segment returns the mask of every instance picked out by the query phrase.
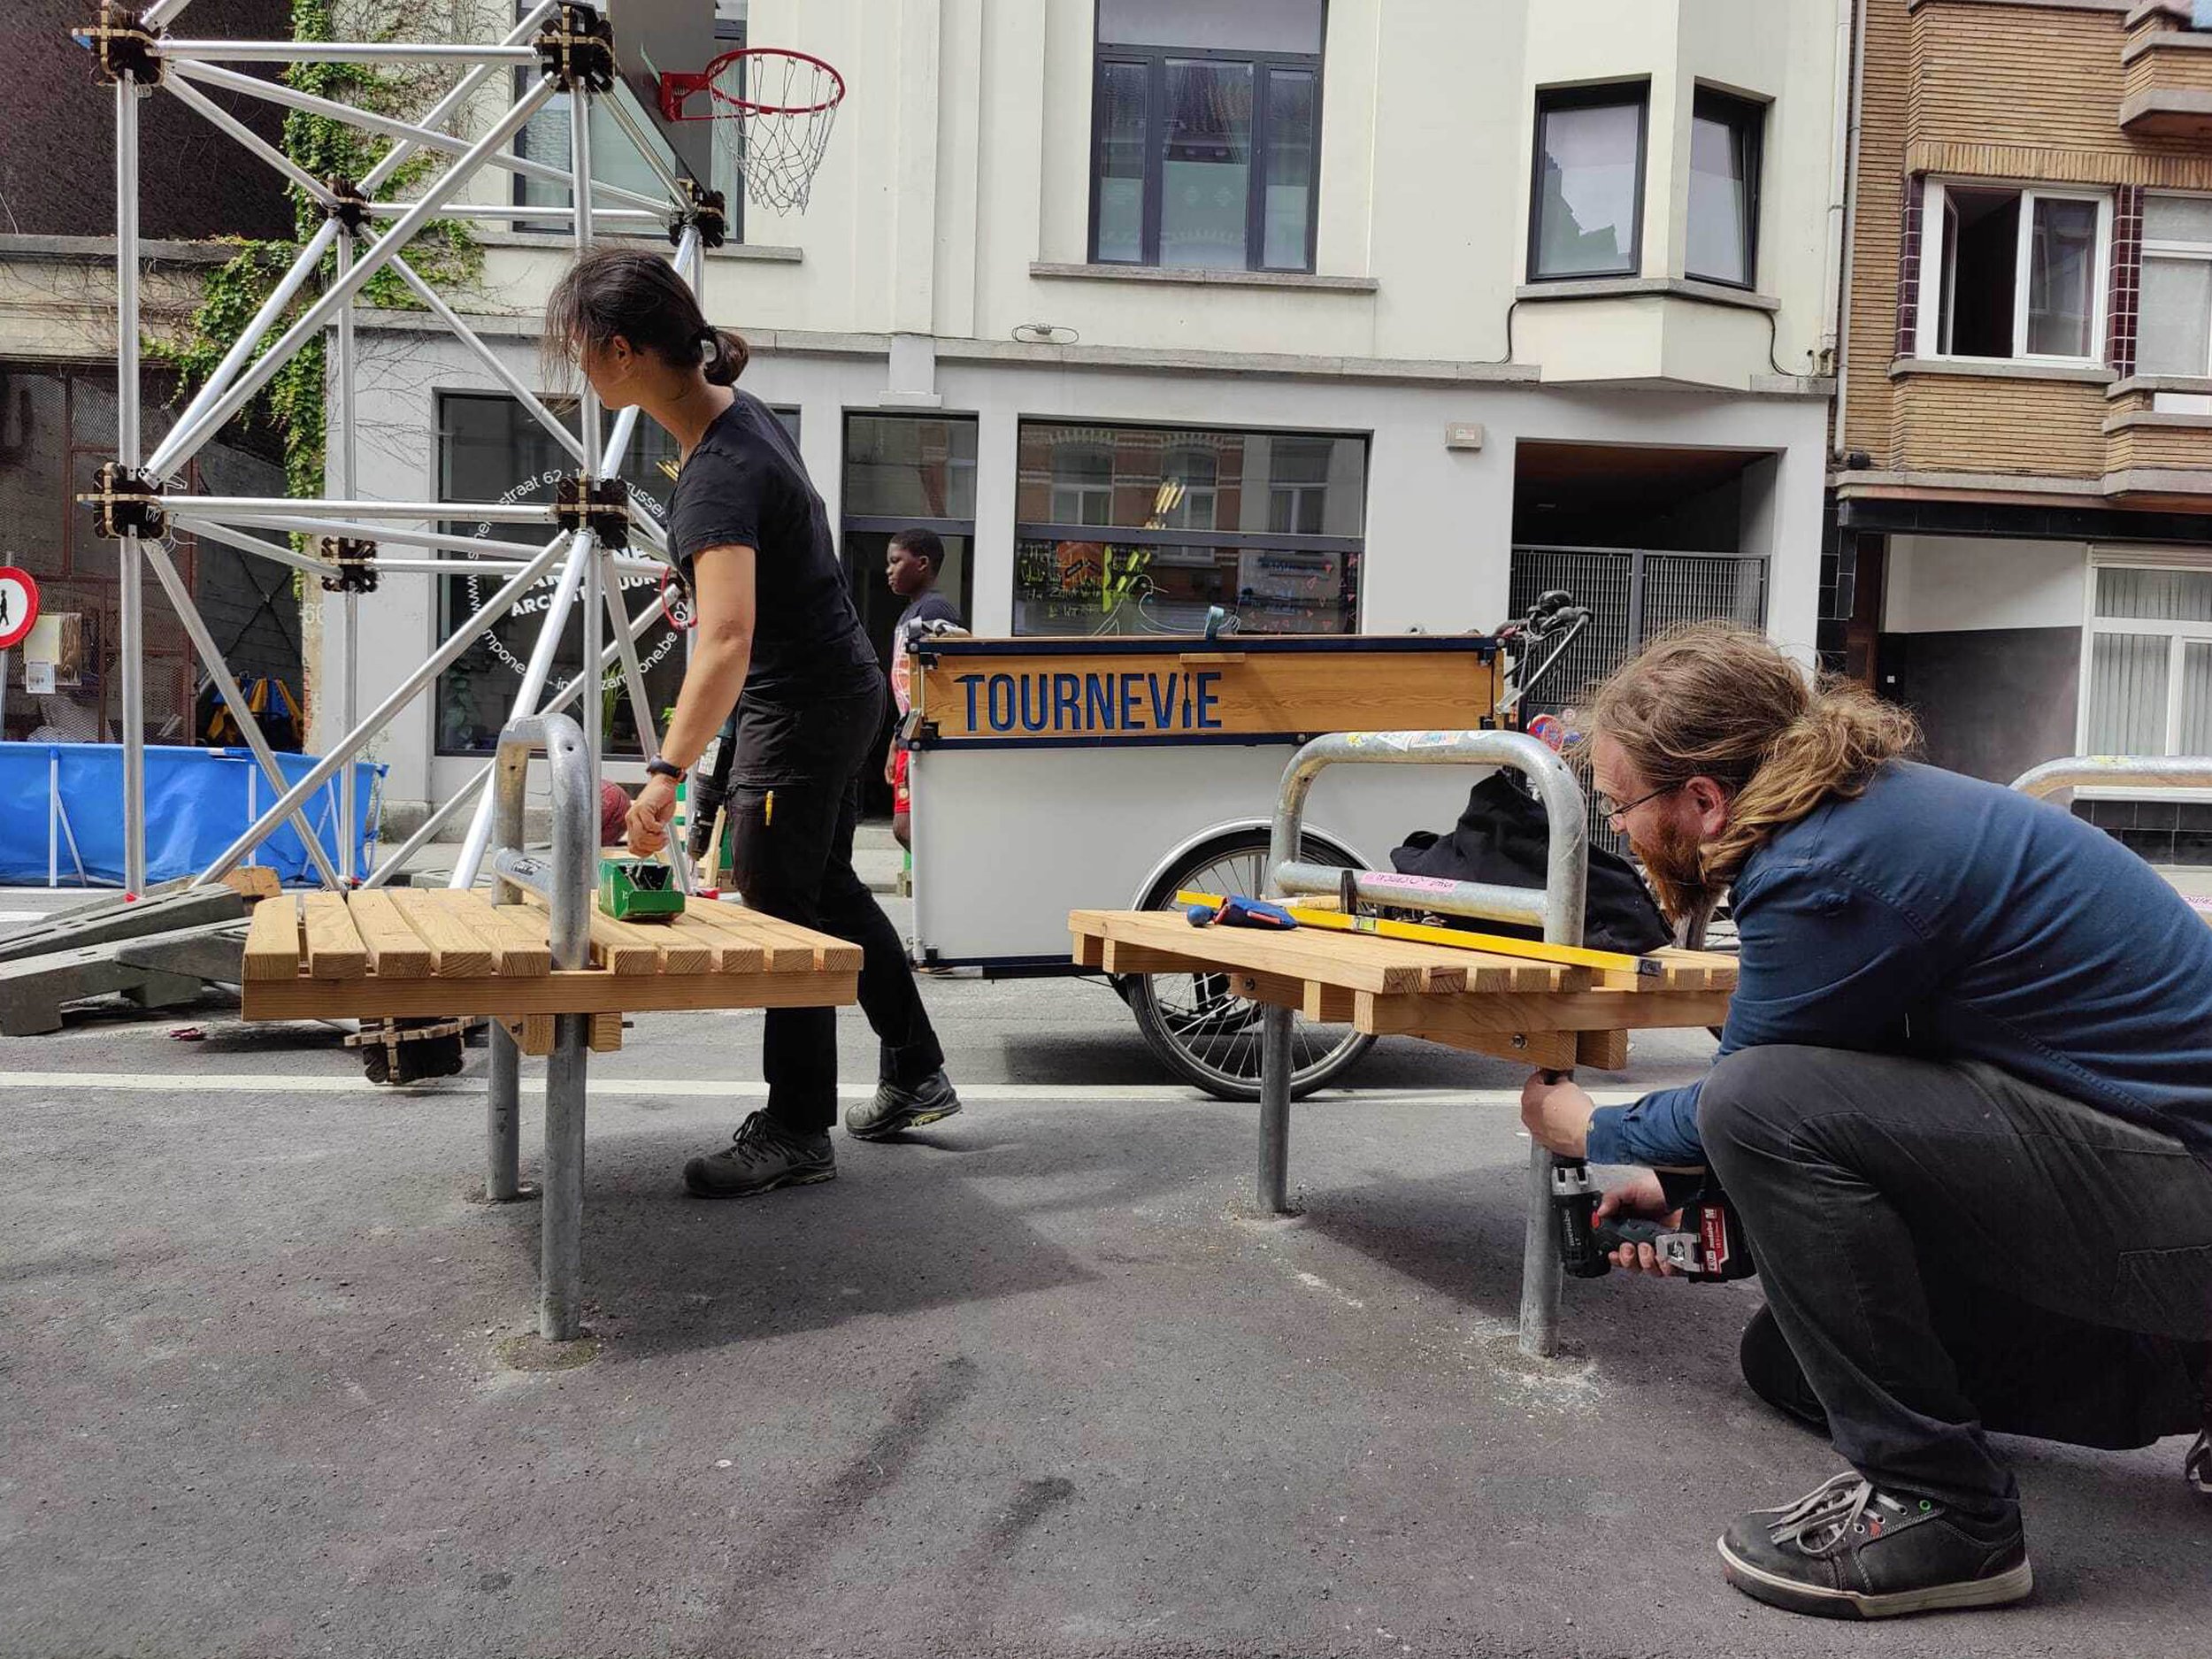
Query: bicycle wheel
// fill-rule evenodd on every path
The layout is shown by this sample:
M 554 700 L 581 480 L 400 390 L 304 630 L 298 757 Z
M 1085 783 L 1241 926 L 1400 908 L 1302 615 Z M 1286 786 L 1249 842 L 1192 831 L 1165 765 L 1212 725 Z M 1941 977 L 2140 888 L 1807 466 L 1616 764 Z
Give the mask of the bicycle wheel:
M 1254 1101 L 1259 1099 L 1262 1005 L 1230 995 L 1225 973 L 1129 975 L 1121 985 L 1147 1047 L 1176 1075 L 1220 1099 Z M 1264 829 L 1229 832 L 1200 845 L 1156 884 L 1141 908 L 1172 908 L 1179 889 L 1259 897 L 1263 881 L 1270 838 Z M 1347 1025 L 1317 1024 L 1293 1014 L 1291 1097 L 1300 1099 L 1334 1080 L 1363 1056 L 1375 1040 Z M 1301 850 L 1307 861 L 1348 867 L 1356 863 L 1346 850 L 1309 834 Z

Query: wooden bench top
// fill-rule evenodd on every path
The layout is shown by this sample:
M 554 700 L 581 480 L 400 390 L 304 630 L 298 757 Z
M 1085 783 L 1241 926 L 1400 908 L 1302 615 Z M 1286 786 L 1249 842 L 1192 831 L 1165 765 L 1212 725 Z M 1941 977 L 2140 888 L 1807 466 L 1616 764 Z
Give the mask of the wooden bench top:
M 1550 1067 L 1623 1068 L 1630 1029 L 1707 1027 L 1723 1023 L 1738 972 L 1734 958 L 1713 953 L 1668 950 L 1654 953 L 1665 965 L 1656 976 L 1617 973 L 1369 935 L 1303 928 L 1282 932 L 1216 926 L 1194 928 L 1179 911 L 1076 911 L 1069 918 L 1078 964 L 1112 973 L 1227 973 L 1231 994 L 1296 1010 L 1312 1019 L 1378 1034 L 1402 1034 Z
M 738 1007 L 839 1005 L 856 1001 L 861 948 L 728 902 L 693 899 L 683 915 L 666 924 L 622 924 L 592 909 L 589 969 L 565 972 L 552 969 L 547 912 L 537 904 L 495 905 L 485 892 L 391 888 L 280 895 L 255 907 L 244 949 L 242 990 L 244 1018 L 380 1018 L 476 1014 L 511 1016 Z

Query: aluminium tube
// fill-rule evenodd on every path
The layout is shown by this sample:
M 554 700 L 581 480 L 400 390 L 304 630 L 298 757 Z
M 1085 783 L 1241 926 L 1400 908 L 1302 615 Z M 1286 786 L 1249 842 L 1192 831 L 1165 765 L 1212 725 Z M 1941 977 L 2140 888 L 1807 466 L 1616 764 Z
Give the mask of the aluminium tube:
M 171 518 L 172 526 L 196 538 L 219 541 L 236 549 L 266 558 L 307 574 L 319 576 L 334 574 L 338 567 L 332 562 L 310 557 L 211 521 L 204 521 L 183 513 L 173 513 Z
M 384 42 L 343 42 L 316 41 L 258 41 L 176 38 L 158 40 L 154 46 L 157 55 L 172 63 L 285 63 L 320 65 L 340 63 L 434 64 L 457 63 L 535 66 L 539 60 L 534 47 L 460 43 Z
M 149 465 L 158 473 L 181 463 L 251 398 L 272 376 L 385 265 L 474 173 L 488 155 L 497 153 L 553 95 L 550 82 L 541 82 L 527 92 L 417 199 L 408 213 L 392 224 L 343 278 L 336 280 L 232 386 L 202 414 L 198 426 L 173 428 Z
M 348 302 L 338 311 L 334 381 L 338 421 L 337 442 L 329 450 L 326 474 L 341 499 L 350 495 L 357 481 L 356 346 L 353 303 Z M 350 731 L 358 721 L 359 663 L 358 595 L 349 586 L 340 595 L 342 670 L 340 680 L 342 728 Z M 349 764 L 339 774 L 340 872 L 345 888 L 357 882 L 357 767 Z M 350 234 L 341 237 L 336 245 L 336 273 L 342 280 L 351 270 L 355 250 Z
M 159 541 L 144 545 L 143 551 L 187 634 L 235 719 L 247 748 L 276 791 L 281 795 L 288 782 L 249 704 L 184 583 Z M 303 810 L 296 810 L 289 818 L 324 884 L 333 891 L 342 890 L 340 872 L 333 866 Z
M 365 882 L 370 887 L 383 885 L 414 853 L 434 838 L 439 829 L 489 781 L 495 770 L 494 763 L 487 762 L 456 790 L 450 792 L 401 847 L 385 859 Z M 592 677 L 579 672 L 538 711 L 547 713 L 560 711 L 574 701 Z M 628 624 L 627 632 L 634 643 L 653 623 L 656 611 L 649 610 Z M 599 667 L 602 675 L 615 659 L 611 648 L 602 657 Z
M 115 182 L 117 226 L 118 349 L 118 460 L 125 468 L 138 469 L 142 452 L 140 362 L 139 86 L 127 74 L 116 85 Z M 142 895 L 147 883 L 144 779 L 144 646 L 142 573 L 140 541 L 134 532 L 119 538 L 119 639 L 122 740 L 121 810 L 123 815 L 124 887 L 127 895 Z
M 395 713 L 469 648 L 488 617 L 497 616 L 546 572 L 558 555 L 563 539 L 557 537 L 545 552 L 502 587 L 487 603 L 462 623 L 426 661 L 415 669 L 356 727 L 345 734 L 328 753 L 192 881 L 191 886 L 203 886 L 219 879 L 317 789 L 375 733 L 383 729 Z
M 595 551 L 595 539 L 588 530 L 565 533 L 551 545 L 567 541 L 567 554 L 554 594 L 540 617 L 539 631 L 511 706 L 518 713 L 533 709 L 541 701 L 570 611 L 573 608 L 587 565 Z M 488 796 L 480 801 L 448 884 L 450 888 L 464 889 L 473 887 L 494 831 L 494 801 Z M 595 774 L 592 792 L 595 803 L 598 792 Z
M 425 129 L 438 130 L 442 123 L 460 108 L 500 67 L 488 63 L 471 69 L 430 110 L 419 118 L 417 125 Z M 412 157 L 418 146 L 412 140 L 403 141 L 388 150 L 360 181 L 360 195 L 370 198 Z M 541 25 L 556 12 L 560 0 L 541 0 L 499 42 L 509 47 L 534 40 Z
M 182 63 L 175 66 L 178 73 L 199 82 L 254 96 L 449 155 L 466 155 L 470 142 L 432 130 L 427 125 L 380 115 L 358 107 L 300 92 L 278 81 L 266 81 L 202 63 Z M 566 187 L 571 178 L 566 169 L 503 152 L 492 152 L 471 163 L 469 170 L 486 165 Z M 594 194 L 618 204 L 666 216 L 666 204 L 649 196 L 602 183 L 594 186 Z
M 580 442 L 500 357 L 498 355 L 400 255 L 393 256 L 392 267 L 414 293 L 540 426 L 575 459 L 583 460 L 583 449 Z
M 1547 941 L 1577 946 L 1582 941 L 1587 878 L 1587 835 L 1582 792 L 1564 762 L 1543 742 L 1521 733 L 1496 731 L 1355 733 L 1322 736 L 1302 748 L 1286 768 L 1271 837 L 1268 889 L 1278 893 L 1334 891 L 1341 872 L 1300 866 L 1294 856 L 1302 842 L 1303 808 L 1317 773 L 1327 765 L 1351 763 L 1411 764 L 1460 763 L 1512 766 L 1528 777 L 1545 809 L 1549 831 L 1546 887 L 1537 910 Z M 1545 1358 L 1555 1352 L 1561 1281 L 1558 1238 L 1551 1221 L 1552 1155 L 1532 1141 L 1528 1171 L 1519 1340 L 1522 1352 Z M 1282 1016 L 1279 1028 L 1263 1022 L 1261 1205 L 1279 1212 L 1287 1206 L 1288 1012 L 1270 1009 Z M 1423 907 L 1457 914 L 1497 915 L 1503 889 L 1470 883 L 1441 883 L 1422 893 Z
M 595 96 L 588 81 L 580 80 L 571 91 L 570 123 L 573 244 L 579 257 L 588 250 L 595 237 L 590 184 L 593 175 L 591 119 Z M 584 557 L 582 663 L 596 663 L 603 650 L 603 572 L 595 534 Z M 603 465 L 602 406 L 588 375 L 581 377 L 579 413 L 584 477 L 596 484 L 607 476 Z M 595 806 L 600 795 L 604 726 L 603 700 L 595 686 L 586 696 L 580 710 L 592 800 Z

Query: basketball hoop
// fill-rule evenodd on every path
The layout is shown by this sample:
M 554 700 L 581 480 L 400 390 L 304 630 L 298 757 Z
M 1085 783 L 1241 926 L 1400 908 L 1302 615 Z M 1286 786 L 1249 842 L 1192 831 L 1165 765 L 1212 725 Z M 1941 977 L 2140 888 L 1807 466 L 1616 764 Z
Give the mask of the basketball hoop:
M 716 58 L 700 74 L 663 73 L 660 84 L 663 118 L 672 121 L 713 120 L 717 150 L 744 180 L 749 199 L 781 213 L 807 205 L 812 176 L 823 157 L 846 86 L 840 73 L 823 59 L 795 50 L 766 47 L 736 49 Z

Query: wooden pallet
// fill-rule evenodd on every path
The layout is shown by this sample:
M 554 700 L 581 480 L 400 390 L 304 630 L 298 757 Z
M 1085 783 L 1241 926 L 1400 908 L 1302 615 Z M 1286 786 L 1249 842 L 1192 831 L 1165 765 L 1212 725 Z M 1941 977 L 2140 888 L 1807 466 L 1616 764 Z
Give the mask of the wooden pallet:
M 519 1023 L 531 1045 L 546 1042 L 552 1015 L 578 1012 L 618 1018 L 594 1020 L 594 1047 L 618 1047 L 620 1013 L 654 1010 L 849 1004 L 856 1000 L 860 948 L 732 904 L 695 900 L 683 916 L 663 925 L 626 924 L 591 912 L 590 968 L 568 972 L 552 968 L 546 913 L 540 904 L 495 905 L 483 892 L 398 888 L 339 894 L 315 892 L 265 901 L 255 908 L 244 949 L 242 989 L 245 1018 L 375 1018 L 486 1014 Z
M 1658 975 L 1618 974 L 1436 945 L 1308 929 L 1277 932 L 1224 927 L 1194 928 L 1177 911 L 1080 911 L 1070 915 L 1077 963 L 1110 973 L 1223 973 L 1232 995 L 1298 1010 L 1310 1018 L 1377 1034 L 1403 1034 L 1547 1067 L 1624 1068 L 1630 1030 L 1718 1025 L 1724 1020 L 1738 969 L 1733 958 L 1710 953 L 1671 950 L 1654 953 L 1664 966 Z

